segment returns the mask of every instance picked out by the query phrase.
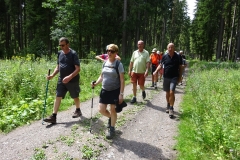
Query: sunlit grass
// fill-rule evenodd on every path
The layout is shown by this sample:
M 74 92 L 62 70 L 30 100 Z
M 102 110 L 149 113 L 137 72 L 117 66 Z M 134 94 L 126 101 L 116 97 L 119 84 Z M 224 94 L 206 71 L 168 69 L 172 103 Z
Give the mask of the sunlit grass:
M 179 132 L 177 148 L 179 151 L 179 159 L 193 160 L 204 159 L 240 159 L 240 115 L 240 110 L 239 106 L 240 102 L 240 74 L 239 70 L 231 69 L 233 67 L 227 67 L 227 69 L 219 67 L 211 69 L 206 63 L 205 68 L 196 72 L 196 68 L 192 68 L 195 72 L 190 71 L 190 75 L 188 77 L 186 91 L 181 107 L 182 114 L 181 115 L 181 122 L 179 126 Z M 234 63 L 229 65 L 234 66 Z

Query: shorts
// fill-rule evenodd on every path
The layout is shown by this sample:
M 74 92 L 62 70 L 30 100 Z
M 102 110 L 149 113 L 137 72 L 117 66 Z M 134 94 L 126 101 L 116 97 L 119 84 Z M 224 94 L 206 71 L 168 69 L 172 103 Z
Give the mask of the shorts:
M 64 98 L 66 94 L 68 90 L 69 91 L 71 98 L 75 98 L 79 97 L 80 89 L 79 82 L 70 82 L 65 84 L 63 83 L 59 83 L 58 81 L 56 92 L 56 96 L 58 97 L 62 97 L 64 100 Z
M 152 76 L 153 74 L 156 70 L 157 69 L 157 65 L 152 64 L 151 72 Z
M 144 73 L 137 73 L 131 72 L 131 83 L 138 83 L 138 85 L 144 86 L 145 80 Z
M 171 91 L 175 91 L 176 86 L 178 82 L 178 77 L 173 77 L 175 78 L 163 78 L 163 90 L 167 92 L 169 92 L 171 89 Z
M 120 92 L 120 88 L 118 88 L 118 89 L 110 91 L 104 90 L 106 89 L 102 89 L 101 88 L 100 95 L 99 103 L 106 104 L 115 104 L 116 99 L 118 102 Z

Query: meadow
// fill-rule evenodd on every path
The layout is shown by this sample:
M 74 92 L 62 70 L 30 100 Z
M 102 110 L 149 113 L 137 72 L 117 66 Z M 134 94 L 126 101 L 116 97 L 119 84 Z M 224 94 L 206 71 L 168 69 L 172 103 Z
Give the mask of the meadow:
M 52 74 L 56 66 L 56 58 L 50 61 L 46 60 L 46 58 L 42 58 L 38 60 L 33 61 L 30 55 L 25 58 L 16 57 L 11 60 L 0 60 L 0 118 L 0 131 L 6 133 L 11 131 L 19 126 L 31 123 L 33 121 L 41 119 L 44 111 L 44 103 L 46 98 L 46 112 L 45 116 L 50 115 L 52 111 L 55 95 L 56 85 L 58 76 L 56 76 L 51 80 L 49 82 L 47 95 L 47 99 L 46 96 L 46 86 L 47 82 L 46 77 L 50 68 Z M 87 61 L 83 60 L 81 61 L 80 82 L 81 93 L 80 94 L 80 101 L 82 102 L 87 100 L 91 98 L 92 94 L 91 82 L 99 77 L 101 70 L 102 66 L 102 62 L 93 59 Z M 61 104 L 60 111 L 67 109 L 73 105 L 73 102 L 68 93 L 65 98 Z M 96 93 L 99 93 L 100 89 L 100 85 L 95 88 Z M 125 76 L 127 80 L 127 73 Z M 124 66 L 128 66 L 127 64 Z
M 240 160 L 240 109 L 239 107 L 240 103 L 240 74 L 239 69 L 240 65 L 235 63 L 219 63 L 197 62 L 195 63 L 190 63 L 190 67 L 187 80 L 187 84 L 183 100 L 181 104 L 181 115 L 179 129 L 179 135 L 176 137 L 178 142 L 175 148 L 179 151 L 178 160 L 197 160 L 201 159 L 216 160 Z

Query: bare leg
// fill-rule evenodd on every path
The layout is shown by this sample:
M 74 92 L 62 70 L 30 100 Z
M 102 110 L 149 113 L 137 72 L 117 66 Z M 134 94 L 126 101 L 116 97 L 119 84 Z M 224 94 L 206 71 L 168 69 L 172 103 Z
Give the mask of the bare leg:
M 57 114 L 59 107 L 61 103 L 62 97 L 56 97 L 55 102 L 54 100 L 54 104 L 53 113 L 56 114 Z
M 117 118 L 117 114 L 115 109 L 115 105 L 113 104 L 110 105 L 110 109 L 111 115 L 110 113 L 111 117 L 111 126 L 114 127 L 115 127 L 116 122 Z
M 166 99 L 167 103 L 170 103 L 170 91 L 166 92 Z
M 175 95 L 174 91 L 170 91 L 169 101 L 170 105 L 170 106 L 174 106 L 175 99 Z
M 74 98 L 74 103 L 75 101 L 76 108 L 80 108 L 80 101 L 78 97 L 76 98 Z
M 134 97 L 136 97 L 137 87 L 137 83 L 133 83 L 133 93 Z
M 145 89 L 144 85 L 140 85 L 140 89 L 143 91 L 145 91 Z
M 103 115 L 109 118 L 111 117 L 111 116 L 110 112 L 105 108 L 107 108 L 107 104 L 105 104 L 99 103 L 99 112 Z

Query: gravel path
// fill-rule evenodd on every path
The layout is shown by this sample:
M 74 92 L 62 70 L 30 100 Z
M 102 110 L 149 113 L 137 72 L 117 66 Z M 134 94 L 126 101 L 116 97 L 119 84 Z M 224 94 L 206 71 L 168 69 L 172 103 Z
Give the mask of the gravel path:
M 158 83 L 160 84 L 157 90 L 150 88 L 150 75 L 146 83 L 147 89 L 146 87 L 147 98 L 143 101 L 139 90 L 137 99 L 138 103 L 131 105 L 129 102 L 127 107 L 118 115 L 120 124 L 116 128 L 117 136 L 111 141 L 106 140 L 105 137 L 107 118 L 99 115 L 97 106 L 98 104 L 98 96 L 94 97 L 93 117 L 94 115 L 92 133 L 88 132 L 89 120 L 91 116 L 91 100 L 81 103 L 81 108 L 83 115 L 81 118 L 73 119 L 71 117 L 75 109 L 74 105 L 67 110 L 68 111 L 58 112 L 57 125 L 48 125 L 46 122 L 43 126 L 41 120 L 19 128 L 5 135 L 1 134 L 0 137 L 0 160 L 22 160 L 34 158 L 36 159 L 42 156 L 46 159 L 75 159 L 73 160 L 82 159 L 87 152 L 82 150 L 85 147 L 89 147 L 93 150 L 93 154 L 100 160 L 137 160 L 141 159 L 156 160 L 172 160 L 176 158 L 177 152 L 173 149 L 176 142 L 174 138 L 177 134 L 177 126 L 179 122 L 179 107 L 183 94 L 184 86 L 177 86 L 175 98 L 175 103 L 174 108 L 175 112 L 175 116 L 172 120 L 165 112 L 166 105 L 165 94 L 162 90 L 162 82 Z M 127 85 L 124 92 L 126 101 L 129 101 L 132 96 L 132 85 Z

